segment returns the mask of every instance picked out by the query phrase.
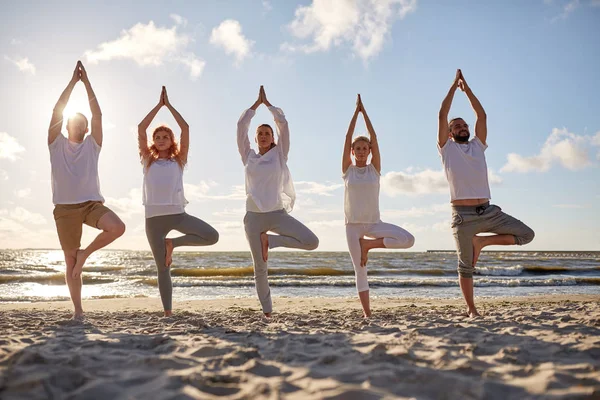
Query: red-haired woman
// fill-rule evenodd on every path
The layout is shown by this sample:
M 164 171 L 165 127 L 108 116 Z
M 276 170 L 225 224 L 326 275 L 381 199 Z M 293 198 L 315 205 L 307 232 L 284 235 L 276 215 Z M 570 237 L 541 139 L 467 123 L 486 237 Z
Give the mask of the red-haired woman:
M 164 85 L 159 102 L 142 121 L 138 126 L 138 137 L 139 151 L 144 173 L 143 188 L 143 203 L 145 207 L 145 230 L 158 269 L 158 283 L 165 316 L 172 315 L 172 285 L 170 271 L 173 248 L 181 246 L 206 246 L 215 244 L 219 237 L 218 232 L 207 223 L 186 213 L 184 209 L 187 203 L 184 195 L 183 182 L 183 170 L 187 162 L 189 146 L 189 125 L 170 103 Z M 146 131 L 157 113 L 163 106 L 167 107 L 181 129 L 180 144 L 176 142 L 173 132 L 169 127 L 162 125 L 155 128 L 152 134 L 152 145 L 149 146 Z M 172 239 L 166 239 L 167 234 L 172 230 L 177 230 L 185 235 Z
M 360 95 L 358 95 L 356 108 L 347 132 L 345 142 L 342 159 L 342 169 L 345 186 L 344 205 L 347 240 L 350 254 L 355 271 L 356 286 L 363 310 L 365 319 L 371 316 L 369 297 L 369 287 L 367 277 L 367 263 L 368 251 L 375 248 L 411 248 L 414 243 L 414 237 L 404 229 L 392 224 L 382 222 L 380 218 L 379 201 L 381 158 L 376 134 L 362 103 Z M 352 140 L 357 117 L 362 112 L 370 138 L 362 135 Z M 371 162 L 367 163 L 370 154 Z M 352 159 L 354 155 L 354 164 Z

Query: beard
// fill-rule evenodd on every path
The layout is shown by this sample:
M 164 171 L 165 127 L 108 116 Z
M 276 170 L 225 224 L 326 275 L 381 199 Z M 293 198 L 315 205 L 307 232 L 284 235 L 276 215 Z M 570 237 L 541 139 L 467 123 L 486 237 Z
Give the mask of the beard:
M 457 133 L 458 134 L 453 134 L 452 136 L 455 142 L 462 143 L 466 143 L 468 142 L 470 137 L 470 133 L 468 131 L 464 130 Z M 464 133 L 468 134 L 465 136 L 461 135 Z

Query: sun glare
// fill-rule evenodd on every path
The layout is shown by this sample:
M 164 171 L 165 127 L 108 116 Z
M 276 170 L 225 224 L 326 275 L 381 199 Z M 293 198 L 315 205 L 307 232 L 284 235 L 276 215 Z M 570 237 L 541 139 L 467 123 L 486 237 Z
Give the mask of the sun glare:
M 74 115 L 79 112 L 86 116 L 86 118 L 90 119 L 90 112 L 88 103 L 87 98 L 79 98 L 79 96 L 72 96 L 67 105 L 63 111 L 63 116 L 64 124 L 66 125 L 67 120 Z

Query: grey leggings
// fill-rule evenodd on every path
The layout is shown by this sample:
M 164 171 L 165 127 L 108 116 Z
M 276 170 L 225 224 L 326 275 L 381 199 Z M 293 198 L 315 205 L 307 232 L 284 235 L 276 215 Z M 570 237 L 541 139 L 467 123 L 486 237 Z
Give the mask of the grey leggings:
M 501 207 L 487 203 L 482 205 L 484 207 L 468 206 L 452 206 L 452 225 L 454 237 L 456 242 L 458 261 L 458 271 L 461 277 L 466 278 L 472 278 L 474 273 L 473 258 L 473 238 L 476 234 L 485 232 L 498 234 L 502 235 L 506 234 L 514 236 L 516 245 L 523 245 L 532 241 L 534 237 L 534 231 L 522 222 L 511 216 L 502 212 Z
M 172 311 L 172 285 L 170 272 L 170 268 L 166 266 L 166 252 L 165 241 L 166 237 L 171 230 L 177 230 L 185 235 L 172 239 L 173 247 L 188 246 L 206 246 L 215 244 L 219 238 L 218 232 L 208 224 L 201 220 L 186 213 L 180 214 L 168 215 L 152 217 L 145 220 L 145 228 L 147 237 L 156 263 L 158 275 L 158 284 L 162 302 L 165 311 Z
M 265 213 L 247 212 L 244 218 L 244 224 L 247 239 L 249 243 L 254 265 L 255 282 L 257 293 L 264 313 L 268 313 L 272 311 L 272 303 L 268 281 L 268 276 L 267 263 L 263 261 L 260 234 L 270 231 L 277 233 L 278 235 L 268 235 L 270 249 L 278 247 L 295 248 L 309 250 L 313 250 L 318 247 L 319 241 L 315 234 L 305 226 L 287 213 L 284 209 Z

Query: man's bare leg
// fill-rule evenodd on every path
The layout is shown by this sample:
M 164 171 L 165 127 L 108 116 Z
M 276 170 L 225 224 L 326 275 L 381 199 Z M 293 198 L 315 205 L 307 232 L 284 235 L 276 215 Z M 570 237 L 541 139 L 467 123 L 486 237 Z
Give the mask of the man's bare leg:
M 90 255 L 97 250 L 102 248 L 109 244 L 122 235 L 125 231 L 125 225 L 114 212 L 111 211 L 103 215 L 99 220 L 97 226 L 103 231 L 83 250 L 78 250 L 76 256 L 77 260 L 72 275 L 74 278 L 78 278 L 81 274 L 85 262 Z
M 165 239 L 166 258 L 165 263 L 166 267 L 170 267 L 172 263 L 172 256 L 174 247 L 173 246 L 172 239 Z
M 268 237 L 267 233 L 264 232 L 260 234 L 263 261 L 267 262 L 268 258 L 268 254 L 269 246 Z
M 507 234 L 502 235 L 480 236 L 475 235 L 473 238 L 473 267 L 475 267 L 479 257 L 482 249 L 487 246 L 494 245 L 515 245 L 515 236 Z
M 370 318 L 371 316 L 370 304 L 369 293 L 369 289 L 358 293 L 361 303 L 363 310 L 363 317 L 366 318 Z
M 467 314 L 471 317 L 476 317 L 480 316 L 476 308 L 474 303 L 473 286 L 473 278 L 464 278 L 459 276 L 459 284 L 468 307 Z
M 371 239 L 360 238 L 359 241 L 361 249 L 361 267 L 365 267 L 367 263 L 368 259 L 368 251 L 375 248 L 386 248 L 383 242 L 383 238 Z
M 79 319 L 83 317 L 83 311 L 81 299 L 82 280 L 81 276 L 76 277 L 78 278 L 73 278 L 72 274 L 76 263 L 76 259 L 77 249 L 72 250 L 64 251 L 66 265 L 65 276 L 66 283 L 68 287 L 70 294 L 71 299 L 74 305 L 74 309 L 75 309 L 73 317 L 75 319 Z

